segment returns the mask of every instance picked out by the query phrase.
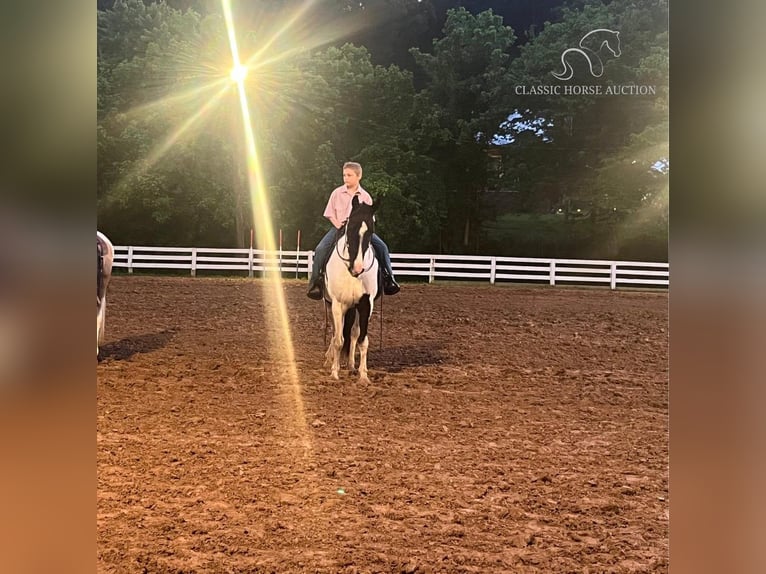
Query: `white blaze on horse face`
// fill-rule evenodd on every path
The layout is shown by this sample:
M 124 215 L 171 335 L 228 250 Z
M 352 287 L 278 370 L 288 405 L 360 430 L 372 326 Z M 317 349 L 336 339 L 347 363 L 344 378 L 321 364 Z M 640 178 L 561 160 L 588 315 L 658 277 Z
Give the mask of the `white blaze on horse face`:
M 359 231 L 359 247 L 356 254 L 354 259 L 353 270 L 355 274 L 361 274 L 364 269 L 364 261 L 363 238 L 368 228 L 366 223 L 362 222 Z

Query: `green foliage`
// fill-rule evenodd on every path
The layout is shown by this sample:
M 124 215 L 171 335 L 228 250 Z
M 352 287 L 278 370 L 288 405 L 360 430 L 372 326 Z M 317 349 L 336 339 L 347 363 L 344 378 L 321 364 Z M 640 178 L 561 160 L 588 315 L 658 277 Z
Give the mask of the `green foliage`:
M 623 220 L 619 218 L 600 219 L 597 213 L 589 210 L 579 217 L 572 218 L 563 213 L 545 214 L 504 214 L 484 228 L 481 240 L 485 252 L 500 256 L 563 258 L 621 259 L 628 260 L 668 261 L 668 237 L 667 226 L 647 212 Z
M 478 192 L 486 187 L 489 160 L 487 149 L 499 126 L 509 113 L 510 78 L 507 72 L 510 49 L 515 39 L 514 30 L 502 24 L 502 19 L 490 10 L 474 15 L 462 8 L 448 11 L 443 37 L 434 41 L 431 54 L 417 49 L 411 50 L 415 60 L 428 78 L 428 85 L 421 95 L 420 106 L 425 110 L 419 130 L 427 142 L 426 155 L 439 158 L 441 179 L 446 186 L 442 209 L 445 214 L 440 232 L 441 246 L 448 251 L 457 252 L 469 250 L 475 243 L 478 220 Z
M 449 10 L 442 33 L 428 45 L 416 34 L 434 26 L 433 5 L 402 0 L 367 0 L 362 7 L 345 1 L 312 6 L 311 17 L 333 29 L 349 30 L 348 39 L 364 26 L 378 25 L 367 47 L 338 41 L 316 49 L 296 49 L 302 43 L 289 33 L 271 38 L 281 13 L 293 14 L 301 2 L 275 0 L 247 8 L 262 11 L 261 17 L 237 22 L 240 53 L 260 55 L 245 82 L 262 178 L 266 183 L 275 230 L 283 229 L 288 249 L 297 230 L 302 232 L 302 248 L 311 248 L 329 226 L 321 216 L 330 192 L 341 183 L 341 167 L 344 161 L 359 161 L 365 169 L 362 184 L 381 205 L 377 230 L 394 251 L 614 257 L 620 255 L 662 257 L 667 235 L 668 156 L 667 139 L 667 2 L 660 0 L 569 3 L 557 19 L 518 44 L 515 32 L 490 10 L 475 15 L 462 8 Z M 242 119 L 236 86 L 228 80 L 231 57 L 225 24 L 217 10 L 195 11 L 199 3 L 116 0 L 111 8 L 98 11 L 98 225 L 120 244 L 245 246 L 253 220 Z M 597 26 L 621 30 L 622 55 L 605 61 L 603 80 L 586 79 L 580 83 L 657 85 L 656 97 L 553 97 L 516 95 L 515 86 L 553 84 L 561 52 Z M 407 51 L 419 79 L 416 91 L 412 71 L 375 63 Z M 528 121 L 538 120 L 545 138 L 505 121 L 515 109 Z M 498 133 L 515 138 L 513 143 L 498 148 L 493 142 Z M 493 189 L 514 190 L 514 194 L 488 194 Z
M 596 28 L 620 30 L 621 53 L 619 58 L 605 57 L 603 77 L 595 78 L 575 65 L 575 78 L 570 83 L 599 86 L 603 89 L 617 85 L 655 85 L 657 96 L 521 96 L 517 105 L 527 120 L 539 117 L 546 118 L 545 139 L 528 135 L 502 150 L 504 176 L 515 182 L 521 196 L 518 207 L 526 211 L 550 211 L 561 207 L 566 213 L 573 204 L 594 212 L 617 213 L 620 219 L 650 221 L 635 215 L 646 212 L 650 204 L 654 215 L 666 229 L 667 185 L 667 162 L 663 174 L 651 168 L 656 161 L 668 159 L 667 134 L 667 87 L 668 83 L 667 2 L 658 0 L 636 3 L 631 0 L 617 0 L 607 3 L 592 1 L 581 2 L 580 8 L 564 8 L 561 21 L 546 24 L 541 32 L 520 49 L 520 55 L 511 66 L 516 85 L 564 85 L 550 73 L 559 69 L 562 50 L 577 46 L 584 34 Z M 601 252 L 603 257 L 617 257 L 621 245 L 617 240 L 607 242 Z M 609 236 L 610 223 L 601 226 Z
M 235 196 L 231 193 L 232 147 L 225 132 L 211 127 L 224 119 L 225 114 L 213 111 L 171 145 L 167 144 L 188 118 L 199 110 L 201 98 L 192 96 L 178 97 L 179 93 L 198 88 L 211 78 L 207 62 L 217 53 L 208 40 L 213 29 L 215 38 L 223 31 L 221 18 L 215 16 L 201 17 L 193 11 L 180 12 L 163 3 L 145 5 L 137 0 L 118 0 L 111 11 L 99 12 L 99 111 L 98 136 L 99 156 L 98 191 L 100 224 L 122 241 L 138 244 L 194 245 L 202 242 L 213 245 L 229 244 L 235 240 Z

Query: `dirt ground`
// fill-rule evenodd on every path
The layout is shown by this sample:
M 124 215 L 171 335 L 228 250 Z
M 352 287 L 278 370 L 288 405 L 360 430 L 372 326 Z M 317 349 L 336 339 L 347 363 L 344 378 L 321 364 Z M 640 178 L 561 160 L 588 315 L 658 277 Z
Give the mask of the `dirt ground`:
M 362 386 L 347 370 L 334 382 L 324 364 L 323 306 L 304 297 L 306 281 L 286 281 L 283 290 L 294 346 L 294 364 L 288 350 L 272 348 L 278 338 L 263 317 L 274 306 L 262 279 L 114 277 L 108 297 L 106 341 L 98 368 L 98 505 L 97 510 L 98 572 L 113 573 L 409 573 L 464 572 L 627 573 L 668 571 L 668 382 L 667 293 L 472 284 L 405 284 L 400 294 L 384 299 L 384 345 L 381 351 L 378 308 L 373 315 L 369 361 L 371 384 Z

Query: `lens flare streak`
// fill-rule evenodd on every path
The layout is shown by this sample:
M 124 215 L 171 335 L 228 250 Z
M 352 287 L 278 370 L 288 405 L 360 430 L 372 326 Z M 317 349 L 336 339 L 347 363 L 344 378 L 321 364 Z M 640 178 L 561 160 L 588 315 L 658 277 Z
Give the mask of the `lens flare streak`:
M 266 273 L 267 295 L 271 303 L 266 305 L 267 316 L 271 329 L 275 334 L 273 353 L 278 362 L 284 361 L 287 366 L 287 376 L 295 409 L 293 422 L 304 447 L 304 455 L 309 455 L 311 450 L 310 436 L 306 422 L 299 378 L 295 361 L 291 334 L 280 273 L 278 272 Z M 238 77 L 236 81 L 239 97 L 242 116 L 247 157 L 247 174 L 253 212 L 253 218 L 258 247 L 269 253 L 275 253 L 276 249 L 268 199 L 257 152 L 257 148 L 245 86 L 244 77 Z M 221 0 L 232 54 L 233 70 L 245 68 L 240 61 L 230 0 Z
M 178 93 L 138 106 L 127 111 L 126 115 L 131 117 L 140 116 L 157 109 L 168 108 L 181 104 L 198 97 L 216 87 L 224 85 L 230 85 L 227 78 L 222 78 L 207 84 Z M 213 96 L 214 99 L 220 96 L 222 91 Z
M 128 174 L 124 176 L 116 183 L 115 188 L 120 189 L 127 185 L 129 185 L 134 178 L 142 174 L 149 172 L 153 166 L 159 162 L 162 158 L 184 135 L 213 109 L 221 98 L 231 89 L 226 85 L 212 97 L 180 126 L 170 134 L 157 146 L 153 148 L 145 158 L 138 162 L 134 168 L 130 170 Z

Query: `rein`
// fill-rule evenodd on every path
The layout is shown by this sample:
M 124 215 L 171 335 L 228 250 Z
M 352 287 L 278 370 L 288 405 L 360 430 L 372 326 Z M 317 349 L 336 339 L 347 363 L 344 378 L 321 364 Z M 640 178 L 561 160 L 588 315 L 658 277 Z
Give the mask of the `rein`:
M 340 239 L 339 237 L 335 242 L 335 249 L 337 254 L 341 260 L 349 264 L 351 260 L 350 257 L 348 259 L 344 258 L 340 251 L 338 246 Z M 344 231 L 342 237 L 346 239 L 346 246 L 348 246 L 347 234 L 347 230 L 348 222 L 345 222 L 343 226 Z

